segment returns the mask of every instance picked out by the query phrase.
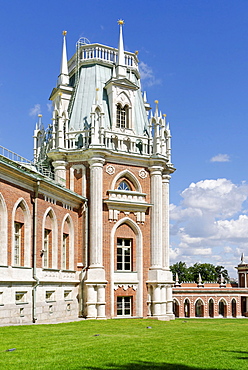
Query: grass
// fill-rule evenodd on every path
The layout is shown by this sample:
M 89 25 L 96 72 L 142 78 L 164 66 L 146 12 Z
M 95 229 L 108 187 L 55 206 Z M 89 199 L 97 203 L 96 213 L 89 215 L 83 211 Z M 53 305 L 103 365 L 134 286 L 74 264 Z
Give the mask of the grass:
M 124 319 L 120 320 L 92 321 L 88 320 L 66 324 L 0 327 L 0 369 L 23 369 L 27 370 L 38 369 L 58 369 L 62 370 L 75 369 L 85 369 L 98 370 L 105 369 L 120 370 L 147 369 L 161 370 L 167 369 L 172 370 L 209 369 L 213 370 L 220 369 L 227 370 L 236 369 L 240 370 L 248 369 L 248 342 L 247 338 L 248 326 L 248 319 L 214 319 L 210 320 L 204 319 L 177 320 L 168 322 L 163 322 L 155 320 Z M 12 348 L 17 348 L 13 351 L 5 351 Z

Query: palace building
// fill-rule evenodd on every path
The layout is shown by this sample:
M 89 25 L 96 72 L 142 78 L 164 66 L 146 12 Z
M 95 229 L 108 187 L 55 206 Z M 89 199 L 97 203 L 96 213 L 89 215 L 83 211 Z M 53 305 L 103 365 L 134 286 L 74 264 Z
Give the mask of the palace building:
M 92 44 L 83 38 L 78 41 L 75 53 L 68 62 L 66 47 L 66 32 L 64 31 L 60 74 L 50 97 L 53 104 L 52 124 L 45 129 L 40 115 L 34 131 L 34 161 L 28 161 L 2 147 L 0 161 L 0 324 L 38 322 L 52 322 L 75 319 L 79 317 L 98 319 L 121 317 L 152 317 L 165 320 L 174 319 L 172 293 L 173 281 L 169 266 L 169 184 L 171 175 L 175 169 L 171 161 L 170 129 L 165 116 L 159 112 L 157 100 L 153 114 L 141 88 L 138 55 L 124 50 L 123 31 L 124 22 L 119 20 L 119 44 L 117 49 L 99 44 Z

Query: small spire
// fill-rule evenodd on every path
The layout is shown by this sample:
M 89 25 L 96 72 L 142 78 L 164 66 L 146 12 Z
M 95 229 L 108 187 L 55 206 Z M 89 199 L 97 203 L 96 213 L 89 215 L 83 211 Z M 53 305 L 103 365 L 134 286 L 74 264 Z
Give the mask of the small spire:
M 155 109 L 155 113 L 154 115 L 157 119 L 158 117 L 158 105 L 159 101 L 157 100 L 154 101 L 154 102 L 156 105 Z
M 42 130 L 40 131 L 44 130 L 44 127 L 42 121 L 42 114 L 38 114 L 38 121 L 36 125 L 36 130 Z
M 241 264 L 244 264 L 244 253 L 242 253 L 241 256 Z
M 117 71 L 118 76 L 126 76 L 125 58 L 124 51 L 124 44 L 123 37 L 122 26 L 124 25 L 124 21 L 122 20 L 118 20 L 117 24 L 118 23 L 120 27 L 119 36 L 118 55 L 117 65 L 118 67 L 118 73 Z
M 63 31 L 62 33 L 63 37 L 62 56 L 61 63 L 60 74 L 58 80 L 58 85 L 62 84 L 63 85 L 68 85 L 69 83 L 69 77 L 67 60 L 67 56 L 66 41 L 66 37 L 67 31 Z
M 147 103 L 147 98 L 146 91 L 144 91 L 143 94 L 143 99 L 144 103 Z

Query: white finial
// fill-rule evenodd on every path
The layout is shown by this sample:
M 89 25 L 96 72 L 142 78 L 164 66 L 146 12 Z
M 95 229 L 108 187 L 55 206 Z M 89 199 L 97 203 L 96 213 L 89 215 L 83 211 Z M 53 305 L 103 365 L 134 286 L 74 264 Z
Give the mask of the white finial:
M 69 77 L 67 59 L 66 41 L 66 37 L 67 31 L 63 31 L 62 33 L 63 37 L 62 56 L 61 63 L 60 74 L 58 80 L 58 85 L 62 84 L 63 85 L 68 85 L 69 83 Z
M 242 253 L 241 256 L 241 263 L 244 264 L 244 253 Z
M 125 59 L 124 50 L 124 43 L 123 39 L 122 26 L 124 25 L 124 21 L 123 20 L 119 20 L 118 23 L 120 27 L 119 38 L 118 53 L 118 57 L 117 64 L 118 68 L 117 72 L 118 76 L 122 76 L 125 77 L 126 75 Z

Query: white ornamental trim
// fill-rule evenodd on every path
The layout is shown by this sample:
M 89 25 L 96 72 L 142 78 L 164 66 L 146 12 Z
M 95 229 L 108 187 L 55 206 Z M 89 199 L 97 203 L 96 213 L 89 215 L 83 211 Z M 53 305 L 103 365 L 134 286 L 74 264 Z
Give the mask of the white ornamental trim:
M 139 177 L 142 177 L 140 178 L 145 179 L 148 175 L 147 171 L 146 171 L 143 169 L 142 168 L 139 172 Z
M 106 168 L 106 173 L 110 174 L 108 175 L 113 175 L 115 173 L 115 169 L 114 166 L 110 165 L 109 164 Z

